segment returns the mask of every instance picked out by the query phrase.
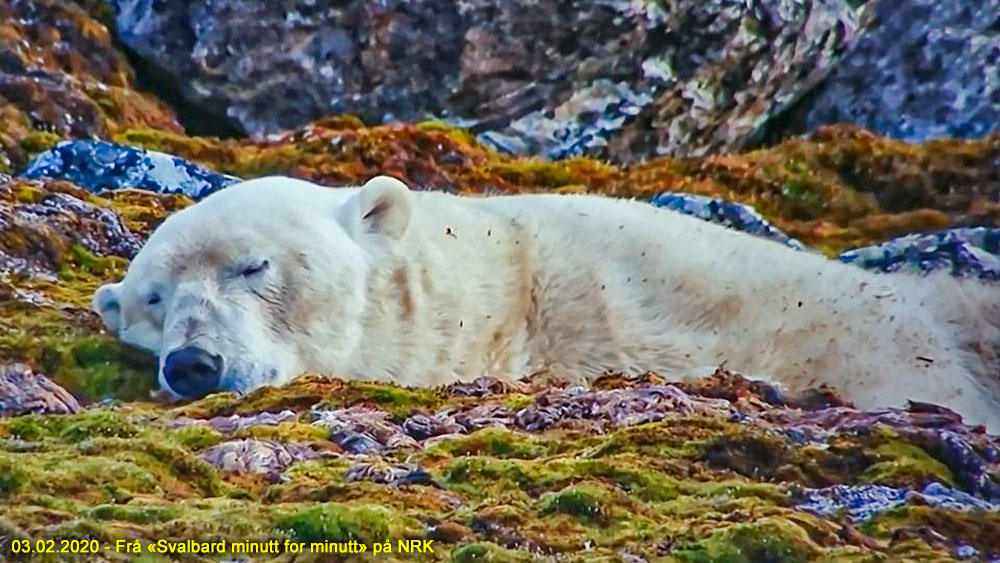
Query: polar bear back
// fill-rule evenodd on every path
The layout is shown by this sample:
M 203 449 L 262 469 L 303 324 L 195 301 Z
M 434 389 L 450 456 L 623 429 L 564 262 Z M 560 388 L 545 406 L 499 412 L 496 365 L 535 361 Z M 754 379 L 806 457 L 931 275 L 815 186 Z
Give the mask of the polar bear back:
M 989 290 L 970 282 L 964 285 L 942 275 L 927 278 L 873 273 L 641 202 L 590 196 L 529 195 L 480 199 L 471 204 L 531 226 L 538 253 L 540 292 L 547 304 L 542 313 L 549 315 L 546 360 L 553 365 L 583 364 L 590 373 L 611 366 L 633 370 L 656 369 L 667 374 L 701 376 L 720 364 L 797 390 L 828 383 L 867 407 L 898 405 L 907 399 L 974 401 L 971 393 L 998 399 L 995 365 L 983 365 L 980 357 L 967 351 L 952 319 L 996 339 L 996 326 L 986 324 L 964 303 L 974 292 L 976 299 Z M 975 371 L 991 372 L 993 378 L 986 382 L 971 376 Z

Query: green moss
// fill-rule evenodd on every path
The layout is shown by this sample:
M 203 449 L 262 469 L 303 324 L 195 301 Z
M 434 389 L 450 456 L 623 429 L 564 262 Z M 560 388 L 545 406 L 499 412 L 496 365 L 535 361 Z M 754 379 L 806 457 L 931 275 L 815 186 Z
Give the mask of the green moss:
M 77 442 L 96 437 L 106 437 L 129 438 L 138 435 L 139 429 L 125 417 L 117 413 L 106 411 L 91 411 L 67 417 L 59 438 L 72 442 Z
M 266 425 L 254 426 L 234 432 L 231 439 L 253 439 L 272 440 L 284 443 L 297 442 L 327 441 L 329 430 L 321 426 L 296 422 L 286 422 L 276 425 Z
M 971 545 L 982 553 L 1000 553 L 1000 515 L 995 511 L 971 510 L 957 510 L 939 507 L 904 505 L 875 516 L 860 527 L 861 531 L 879 540 L 890 541 L 899 530 L 915 530 L 923 528 L 931 529 L 957 544 Z
M 21 466 L 16 463 L 16 459 L 12 457 L 0 457 L 0 498 L 11 496 L 19 491 L 28 481 L 29 477 Z
M 89 456 L 108 456 L 136 463 L 161 479 L 158 486 L 175 491 L 179 495 L 190 495 L 192 486 L 200 494 L 207 496 L 221 496 L 225 491 L 216 468 L 185 449 L 175 447 L 149 439 L 95 438 L 78 444 L 79 453 Z
M 458 143 L 472 147 L 483 148 L 478 141 L 467 129 L 459 128 L 438 119 L 427 119 L 416 124 L 421 131 L 443 133 L 455 139 Z
M 619 429 L 604 439 L 594 452 L 595 457 L 612 455 L 620 453 L 641 453 L 669 459 L 697 459 L 713 444 L 730 436 L 739 435 L 742 430 L 740 425 L 705 417 L 677 418 Z
M 439 396 L 434 389 L 424 388 L 409 388 L 386 384 L 380 384 L 361 382 L 348 382 L 344 387 L 327 400 L 320 404 L 320 408 L 338 408 L 366 402 L 373 403 L 399 419 L 404 419 L 409 416 L 417 409 L 437 409 L 443 402 L 443 398 Z
M 534 404 L 535 400 L 533 396 L 520 393 L 513 393 L 508 395 L 504 398 L 503 403 L 508 409 L 515 413 Z
M 931 456 L 921 448 L 901 440 L 897 439 L 877 446 L 872 453 L 874 463 L 858 477 L 858 482 L 880 484 L 899 487 L 906 486 L 919 488 L 931 481 L 937 481 L 950 486 L 955 486 L 951 472 L 946 465 Z
M 707 538 L 674 552 L 674 556 L 681 561 L 727 563 L 754 563 L 763 561 L 789 563 L 814 561 L 820 553 L 820 549 L 809 537 L 806 531 L 787 520 L 775 518 L 766 518 L 755 522 L 731 526 L 713 533 Z
M 433 448 L 432 452 L 443 453 L 452 456 L 484 455 L 500 458 L 509 458 L 532 459 L 545 455 L 557 449 L 558 443 L 541 439 L 527 433 L 511 431 L 504 428 L 488 427 L 468 435 L 442 441 Z
M 539 509 L 542 514 L 564 513 L 579 519 L 584 522 L 592 525 L 596 525 L 606 522 L 608 516 L 605 502 L 606 492 L 602 489 L 591 484 L 581 484 L 565 488 L 555 493 L 551 493 L 543 497 L 539 502 Z
M 96 256 L 80 244 L 74 244 L 69 247 L 71 264 L 81 271 L 87 274 L 117 278 L 123 276 L 128 265 L 128 261 L 121 257 L 112 255 L 101 257 Z
M 121 414 L 102 410 L 95 410 L 72 415 L 25 415 L 11 419 L 8 423 L 8 430 L 16 437 L 26 440 L 40 440 L 50 438 L 57 438 L 70 442 L 79 442 L 96 436 L 129 438 L 137 435 L 140 431 L 134 424 Z
M 21 147 L 29 156 L 51 149 L 64 139 L 57 134 L 47 131 L 34 130 L 21 140 Z
M 168 433 L 168 442 L 193 450 L 201 450 L 215 445 L 221 442 L 224 437 L 220 432 L 209 426 L 202 424 L 189 424 L 173 430 Z
M 87 516 L 98 520 L 115 520 L 141 524 L 161 523 L 180 518 L 184 513 L 180 506 L 164 506 L 103 504 L 96 506 L 88 511 Z
M 298 541 L 308 543 L 328 541 L 333 542 L 347 542 L 352 540 L 367 544 L 385 541 L 390 538 L 391 521 L 395 517 L 391 511 L 379 506 L 353 506 L 336 503 L 326 503 L 307 508 L 286 517 L 280 526 L 290 531 Z
M 101 399 L 111 397 L 126 399 L 146 398 L 155 384 L 156 360 L 151 354 L 126 346 L 109 335 L 99 333 L 90 318 L 82 318 L 71 309 L 58 310 L 32 309 L 22 304 L 12 304 L 0 310 L 0 356 L 9 361 L 24 361 L 49 376 L 72 392 L 89 399 Z
M 17 417 L 10 419 L 7 423 L 7 431 L 14 437 L 24 440 L 40 440 L 51 437 L 58 434 L 58 429 L 62 429 L 62 422 L 57 416 L 44 416 L 31 414 Z
M 115 459 L 103 457 L 79 456 L 73 449 L 62 449 L 44 455 L 0 453 L 0 464 L 11 464 L 22 469 L 24 478 L 19 481 L 18 492 L 68 499 L 97 500 L 103 502 L 122 502 L 138 494 L 152 494 L 158 492 L 156 475 L 130 459 Z
M 455 550 L 452 554 L 452 559 L 453 563 L 474 563 L 478 562 L 489 563 L 519 563 L 531 561 L 531 557 L 523 553 L 506 549 L 491 543 L 476 543 L 463 546 Z

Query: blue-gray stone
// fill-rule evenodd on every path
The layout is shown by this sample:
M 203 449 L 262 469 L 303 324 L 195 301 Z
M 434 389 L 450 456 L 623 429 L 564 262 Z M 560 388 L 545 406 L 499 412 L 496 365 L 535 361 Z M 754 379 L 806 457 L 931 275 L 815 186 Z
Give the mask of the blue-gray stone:
M 27 178 L 37 178 L 46 177 L 66 180 L 95 193 L 104 191 L 130 188 L 147 190 L 159 193 L 181 193 L 196 201 L 241 179 L 235 177 L 217 173 L 177 157 L 163 153 L 96 140 L 72 140 L 63 142 L 33 158 L 21 175 Z
M 1000 15 L 1000 0 L 880 0 L 866 5 L 871 24 L 807 103 L 797 130 L 810 131 L 823 124 L 850 122 L 889 136 L 916 142 L 938 137 L 976 138 L 1000 129 Z
M 897 488 L 879 485 L 861 485 L 857 486 L 837 485 L 819 489 L 804 489 L 798 496 L 795 508 L 828 518 L 844 511 L 853 522 L 863 522 L 877 515 L 901 505 L 913 501 L 934 507 L 940 507 L 952 510 L 980 510 L 995 511 L 1000 510 L 1000 506 L 959 490 L 953 489 L 933 481 L 918 491 L 907 488 Z
M 880 244 L 845 251 L 838 256 L 839 260 L 868 270 L 886 273 L 898 272 L 922 275 L 943 270 L 956 277 L 978 279 L 988 281 L 1000 281 L 1000 228 L 968 227 L 949 229 L 932 233 L 904 235 Z M 783 244 L 797 250 L 808 250 L 805 246 L 772 225 L 751 207 L 740 203 L 693 194 L 666 192 L 653 197 L 651 204 L 676 211 Z
M 918 274 L 925 274 L 943 269 L 958 277 L 971 277 L 993 281 L 1000 280 L 1000 229 L 979 227 L 975 228 L 958 228 L 933 233 L 907 235 L 876 245 L 846 251 L 838 257 L 841 261 L 879 272 L 902 272 Z
M 702 195 L 674 192 L 664 192 L 654 197 L 651 202 L 656 206 L 676 211 L 737 230 L 775 241 L 798 250 L 807 249 L 801 242 L 792 238 L 772 225 L 750 206 L 731 201 L 717 199 Z

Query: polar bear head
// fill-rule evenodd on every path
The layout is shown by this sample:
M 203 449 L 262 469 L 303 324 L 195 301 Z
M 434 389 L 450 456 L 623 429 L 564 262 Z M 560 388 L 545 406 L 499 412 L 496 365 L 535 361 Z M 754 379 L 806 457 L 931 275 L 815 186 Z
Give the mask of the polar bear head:
M 170 217 L 157 228 L 131 264 L 123 280 L 100 287 L 93 297 L 93 307 L 118 339 L 159 355 L 159 386 L 181 397 L 195 397 L 219 390 L 243 392 L 265 385 L 281 385 L 304 371 L 337 368 L 359 345 L 366 299 L 366 280 L 382 254 L 391 251 L 407 233 L 412 211 L 412 195 L 401 181 L 380 175 L 359 188 L 332 189 L 285 177 L 267 177 L 233 185 Z

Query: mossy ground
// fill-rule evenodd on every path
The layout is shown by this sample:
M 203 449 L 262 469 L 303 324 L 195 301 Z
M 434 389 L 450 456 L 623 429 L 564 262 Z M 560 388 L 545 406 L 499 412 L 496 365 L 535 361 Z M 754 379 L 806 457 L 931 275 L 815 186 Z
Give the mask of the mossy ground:
M 12 532 L 7 538 L 95 538 L 113 545 L 116 540 L 169 541 L 357 541 L 367 543 L 404 539 L 434 539 L 434 552 L 416 559 L 465 561 L 594 560 L 617 561 L 624 552 L 653 561 L 862 561 L 951 556 L 949 549 L 926 534 L 898 541 L 905 531 L 931 528 L 986 552 L 997 550 L 998 515 L 913 505 L 891 510 L 854 529 L 841 519 L 825 519 L 791 508 L 794 485 L 882 483 L 899 487 L 931 480 L 950 482 L 946 468 L 926 452 L 885 428 L 864 436 L 841 437 L 832 449 L 857 453 L 850 471 L 787 439 L 756 427 L 701 417 L 677 417 L 600 434 L 569 428 L 534 433 L 496 427 L 442 440 L 426 448 L 358 457 L 332 451 L 330 456 L 290 464 L 278 480 L 222 471 L 200 458 L 207 449 L 237 437 L 200 424 L 178 426 L 178 417 L 198 413 L 208 415 L 220 398 L 210 397 L 178 409 L 145 402 L 93 407 L 75 415 L 28 415 L 0 420 L 0 523 Z M 397 388 L 378 384 L 355 385 L 312 376 L 289 386 L 297 419 L 242 433 L 284 443 L 323 442 L 325 435 L 309 431 L 309 408 L 362 402 L 373 404 Z M 346 480 L 350 466 L 380 459 L 391 464 L 405 460 L 429 472 L 428 484 L 401 485 Z M 468 406 L 470 399 L 438 390 L 437 408 Z M 479 404 L 504 405 L 503 395 L 474 400 Z M 246 403 L 267 410 L 260 392 Z M 719 458 L 719 444 L 732 445 L 729 457 Z M 279 561 L 321 560 L 284 554 Z M 324 381 L 326 396 L 310 395 Z M 395 553 L 399 561 L 415 558 Z

